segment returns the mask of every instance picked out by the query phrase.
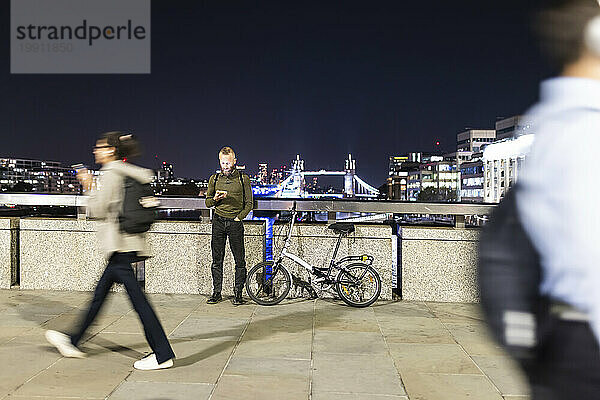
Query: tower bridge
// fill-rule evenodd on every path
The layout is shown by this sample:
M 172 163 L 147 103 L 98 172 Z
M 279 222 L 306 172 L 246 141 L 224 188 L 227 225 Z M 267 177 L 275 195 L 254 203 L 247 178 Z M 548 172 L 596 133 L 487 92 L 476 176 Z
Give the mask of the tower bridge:
M 331 197 L 358 198 L 376 198 L 379 194 L 378 190 L 361 179 L 356 173 L 356 161 L 350 153 L 345 161 L 345 169 L 342 171 L 330 171 L 322 169 L 317 171 L 305 171 L 304 162 L 298 154 L 292 164 L 292 168 L 289 176 L 277 186 L 276 197 L 294 197 L 298 198 Z M 307 189 L 305 178 L 312 176 L 339 176 L 344 178 L 344 193 L 320 194 L 310 193 Z

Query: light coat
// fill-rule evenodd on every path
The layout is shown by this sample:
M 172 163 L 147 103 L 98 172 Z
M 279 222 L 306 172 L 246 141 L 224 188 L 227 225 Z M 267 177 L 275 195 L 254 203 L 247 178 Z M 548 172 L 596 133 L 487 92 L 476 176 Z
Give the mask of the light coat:
M 88 206 L 92 217 L 97 218 L 97 231 L 100 249 L 107 260 L 115 252 L 136 252 L 138 256 L 145 257 L 151 256 L 147 242 L 146 233 L 136 234 L 130 234 L 123 232 L 119 229 L 119 215 L 122 208 L 124 193 L 124 178 L 128 176 L 144 184 L 152 182 L 153 171 L 121 161 L 112 161 L 104 165 L 101 169 L 102 174 L 99 179 L 96 189 L 89 192 L 89 199 Z

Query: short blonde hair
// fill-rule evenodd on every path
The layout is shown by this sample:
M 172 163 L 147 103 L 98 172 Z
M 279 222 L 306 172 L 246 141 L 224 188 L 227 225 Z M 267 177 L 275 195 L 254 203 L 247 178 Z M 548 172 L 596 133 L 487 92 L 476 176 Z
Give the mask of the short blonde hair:
M 221 154 L 224 155 L 232 155 L 234 159 L 236 157 L 235 154 L 234 150 L 230 147 L 226 146 L 219 151 L 218 155 L 220 156 Z

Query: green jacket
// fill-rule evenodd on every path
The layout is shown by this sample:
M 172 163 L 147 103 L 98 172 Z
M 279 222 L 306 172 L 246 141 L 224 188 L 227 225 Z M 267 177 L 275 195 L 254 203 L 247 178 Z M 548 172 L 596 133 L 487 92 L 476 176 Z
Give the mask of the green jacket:
M 209 180 L 205 203 L 207 207 L 215 207 L 215 212 L 219 215 L 226 218 L 236 218 L 243 220 L 253 208 L 253 196 L 249 176 L 236 169 L 229 177 L 221 173 L 212 175 Z M 223 190 L 227 191 L 227 196 L 223 199 L 215 202 L 214 197 L 217 190 Z M 244 186 L 242 190 L 242 178 Z

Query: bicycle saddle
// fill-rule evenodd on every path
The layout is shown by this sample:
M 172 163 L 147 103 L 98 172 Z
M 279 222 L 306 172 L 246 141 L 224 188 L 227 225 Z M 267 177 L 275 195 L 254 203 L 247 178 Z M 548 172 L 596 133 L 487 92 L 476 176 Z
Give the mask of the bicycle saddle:
M 338 233 L 343 233 L 347 234 L 351 233 L 355 231 L 355 227 L 353 223 L 347 223 L 337 222 L 328 226 L 328 228 L 333 230 Z

